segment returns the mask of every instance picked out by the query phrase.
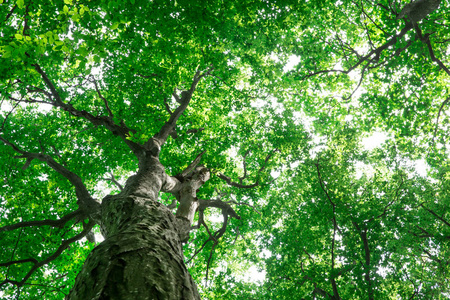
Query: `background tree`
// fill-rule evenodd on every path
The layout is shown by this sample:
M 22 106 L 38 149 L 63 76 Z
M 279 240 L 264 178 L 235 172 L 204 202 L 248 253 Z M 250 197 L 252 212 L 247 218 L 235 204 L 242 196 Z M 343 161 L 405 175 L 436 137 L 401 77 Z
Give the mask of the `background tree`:
M 91 299 L 109 297 L 136 299 L 215 299 L 288 299 L 297 298 L 334 299 L 436 298 L 448 296 L 448 142 L 447 91 L 448 5 L 446 1 L 337 1 L 216 1 L 208 3 L 187 1 L 66 1 L 54 3 L 21 0 L 1 2 L 1 115 L 2 163 L 0 285 L 3 298 Z M 361 141 L 376 131 L 384 132 L 389 141 L 377 148 L 367 150 Z M 266 273 L 264 282 L 250 282 L 240 277 L 254 264 Z M 412 165 L 427 159 L 428 175 L 418 175 Z M 95 247 L 93 235 L 101 232 L 106 239 Z

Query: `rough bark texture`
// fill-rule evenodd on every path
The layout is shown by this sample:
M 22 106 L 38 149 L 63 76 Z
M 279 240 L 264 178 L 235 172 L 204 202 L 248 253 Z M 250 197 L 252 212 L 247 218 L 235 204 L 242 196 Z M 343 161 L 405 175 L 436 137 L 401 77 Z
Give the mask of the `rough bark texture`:
M 156 157 L 151 157 L 141 165 L 138 173 L 129 179 L 123 191 L 118 195 L 104 197 L 102 204 L 102 226 L 106 239 L 92 251 L 85 263 L 68 298 L 72 300 L 103 299 L 116 299 L 120 300 L 135 299 L 157 299 L 161 300 L 200 299 L 197 289 L 184 263 L 179 229 L 177 227 L 177 219 L 169 209 L 157 201 L 158 193 L 165 184 L 166 173 Z
M 407 16 L 412 22 L 418 22 L 427 16 L 431 13 L 438 9 L 441 2 L 441 0 L 418 0 L 405 5 L 405 6 L 398 15 L 397 19 L 403 18 Z

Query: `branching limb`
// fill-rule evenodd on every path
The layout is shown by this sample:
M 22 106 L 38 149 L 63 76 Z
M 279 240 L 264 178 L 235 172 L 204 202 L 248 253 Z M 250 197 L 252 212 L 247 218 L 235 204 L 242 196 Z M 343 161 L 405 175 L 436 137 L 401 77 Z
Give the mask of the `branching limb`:
M 235 182 L 232 181 L 231 178 L 222 173 L 218 173 L 217 175 L 220 179 L 224 180 L 227 184 L 234 187 L 243 188 L 252 188 L 256 187 L 260 185 L 260 183 L 258 179 L 252 184 L 242 184 L 243 178 L 244 180 L 247 174 L 246 173 L 245 158 L 248 153 L 247 151 L 247 153 L 244 157 L 244 176 L 239 178 L 239 183 Z M 267 155 L 262 166 L 260 168 L 257 173 L 258 178 L 259 174 L 265 170 L 267 163 L 273 155 L 274 153 L 279 151 L 278 149 L 274 149 L 272 152 Z
M 213 69 L 212 66 L 202 73 L 199 69 L 194 76 L 190 89 L 182 92 L 180 97 L 174 93 L 174 97 L 178 97 L 177 102 L 181 103 L 180 104 L 171 115 L 169 119 L 162 127 L 159 132 L 147 141 L 145 145 L 146 150 L 155 151 L 159 153 L 161 147 L 166 141 L 171 132 L 175 129 L 176 123 L 188 106 L 192 98 L 192 96 L 198 84 L 202 78 L 209 75 Z
M 392 200 L 386 205 L 385 206 L 382 213 L 367 220 L 366 223 L 369 223 L 376 219 L 378 219 L 385 216 L 387 213 L 390 206 L 391 206 L 399 199 L 401 187 L 402 187 L 404 183 L 403 176 L 400 176 L 401 180 L 401 181 L 395 192 L 395 194 Z
M 304 80 L 311 77 L 322 74 L 335 73 L 339 73 L 348 74 L 366 61 L 371 62 L 377 62 L 382 52 L 391 46 L 395 45 L 398 39 L 403 38 L 409 30 L 413 28 L 412 22 L 409 22 L 405 24 L 405 27 L 399 32 L 401 33 L 396 34 L 385 43 L 381 46 L 371 51 L 366 55 L 361 57 L 355 64 L 346 70 L 339 70 L 335 69 L 323 70 L 310 73 L 302 78 Z
M 220 200 L 203 200 L 199 199 L 199 219 L 197 225 L 191 227 L 191 229 L 199 229 L 203 225 L 208 233 L 209 237 L 204 243 L 201 248 L 196 251 L 193 255 L 187 262 L 188 263 L 200 252 L 209 241 L 213 241 L 216 246 L 219 240 L 223 236 L 226 231 L 229 216 L 233 218 L 240 219 L 240 216 L 238 216 L 232 207 L 227 203 Z M 214 233 L 212 233 L 204 220 L 204 210 L 209 207 L 213 207 L 222 209 L 223 220 L 224 218 L 223 223 L 221 228 Z
M 332 200 L 330 196 L 323 180 L 321 176 L 319 164 L 317 161 L 316 165 L 318 177 L 321 189 L 323 190 L 328 200 L 332 207 L 333 234 L 331 249 L 331 260 L 332 264 L 331 268 L 333 273 L 335 266 L 335 251 L 336 233 L 339 229 L 337 224 L 336 215 L 336 205 Z M 338 292 L 337 285 L 335 278 L 331 278 L 331 282 L 333 290 L 334 295 L 337 299 L 341 299 Z
M 233 218 L 240 219 L 240 218 L 234 210 L 229 204 L 229 203 L 221 201 L 222 200 L 205 200 L 199 199 L 199 211 L 204 210 L 209 207 L 221 208 L 222 212 L 228 215 Z
M 213 256 L 214 249 L 218 242 L 216 241 L 213 245 L 210 251 L 210 253 L 207 263 L 207 265 L 205 279 L 205 284 L 207 287 L 208 283 L 208 277 L 210 264 L 212 259 L 212 254 Z
M 109 173 L 110 177 L 108 178 L 101 178 L 104 180 L 110 181 L 114 183 L 121 191 L 123 190 L 123 186 L 118 182 L 112 172 Z
M 436 63 L 450 76 L 450 71 L 448 67 L 446 67 L 440 59 L 436 58 L 431 42 L 429 38 L 430 34 L 427 34 L 423 35 L 421 30 L 418 26 L 416 23 L 414 27 L 419 38 L 422 42 L 426 44 L 429 51 L 430 57 L 432 61 Z
M 245 202 L 238 202 L 234 200 L 231 200 L 224 203 L 232 204 L 230 203 L 234 204 L 239 205 L 237 206 L 244 205 L 250 207 L 254 211 L 260 215 L 261 215 L 261 212 L 256 209 L 255 206 Z
M 127 139 L 130 133 L 135 133 L 136 131 L 129 128 L 122 121 L 120 125 L 113 122 L 111 115 L 112 113 L 107 105 L 107 109 L 110 114 L 109 116 L 95 116 L 88 112 L 84 110 L 78 110 L 73 107 L 70 103 L 64 103 L 59 93 L 54 85 L 43 70 L 42 70 L 38 64 L 32 65 L 40 75 L 45 84 L 50 91 L 51 97 L 51 101 L 46 103 L 59 108 L 69 113 L 74 116 L 83 118 L 95 125 L 103 125 L 115 135 L 120 137 L 129 147 L 138 158 L 138 159 L 142 157 L 143 153 L 142 154 L 143 149 L 141 145 L 138 144 Z M 98 92 L 98 88 L 96 87 L 96 88 Z
M 0 227 L 0 232 L 5 231 L 11 231 L 19 228 L 35 226 L 49 226 L 54 227 L 63 228 L 66 223 L 71 220 L 76 218 L 80 218 L 84 215 L 83 210 L 79 209 L 75 211 L 70 213 L 59 219 L 55 220 L 48 219 L 44 220 L 32 221 L 26 221 Z
M 4 21 L 5 25 L 6 23 L 13 13 L 14 11 L 17 7 L 17 5 L 14 5 L 13 7 L 8 14 L 5 19 Z
M 30 160 L 36 159 L 46 163 L 50 167 L 58 173 L 65 177 L 75 188 L 76 194 L 79 201 L 80 207 L 85 212 L 95 219 L 97 214 L 100 209 L 100 204 L 91 196 L 83 182 L 81 178 L 76 174 L 72 172 L 57 162 L 50 156 L 45 154 L 28 152 L 21 149 L 19 147 L 0 136 L 0 141 L 9 146 L 15 151 L 22 154 L 16 158 L 26 158 L 27 160 L 26 164 L 30 164 Z
M 113 118 L 113 114 L 110 108 L 106 99 L 106 98 L 103 97 L 99 89 L 97 81 L 92 77 L 91 83 L 92 82 L 93 82 L 97 93 L 100 99 L 102 99 L 106 108 L 111 119 Z
M 354 221 L 352 221 L 352 223 L 356 229 L 359 235 L 360 235 L 361 241 L 363 244 L 362 248 L 363 248 L 365 255 L 365 262 L 363 265 L 363 267 L 365 271 L 365 275 L 364 275 L 368 290 L 368 299 L 370 300 L 374 300 L 374 295 L 370 273 L 370 264 L 371 262 L 370 249 L 367 236 L 367 229 L 365 228 L 360 228 L 360 226 Z
M 0 287 L 6 284 L 11 284 L 15 285 L 19 287 L 23 286 L 26 282 L 32 275 L 37 269 L 45 265 L 46 265 L 60 256 L 64 250 L 68 248 L 70 244 L 82 238 L 88 234 L 91 230 L 95 224 L 93 221 L 89 221 L 88 225 L 84 228 L 82 232 L 69 239 L 63 241 L 56 251 L 51 255 L 45 259 L 40 261 L 33 259 L 29 259 L 25 262 L 31 262 L 34 264 L 29 271 L 24 277 L 21 281 L 11 280 L 6 278 L 4 281 L 0 282 Z M 24 262 L 23 260 L 16 261 L 5 263 L 0 264 L 1 266 L 16 264 Z
M 15 104 L 5 117 L 2 123 L 2 126 L 0 127 L 0 131 L 3 131 L 3 129 L 8 118 L 16 108 L 19 104 L 19 102 L 16 102 Z

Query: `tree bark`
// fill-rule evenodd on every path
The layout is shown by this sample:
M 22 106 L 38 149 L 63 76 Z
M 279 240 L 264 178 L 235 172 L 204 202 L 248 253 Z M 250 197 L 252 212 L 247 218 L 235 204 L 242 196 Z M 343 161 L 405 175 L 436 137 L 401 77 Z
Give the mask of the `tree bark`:
M 187 234 L 179 230 L 177 218 L 167 207 L 157 201 L 158 193 L 166 184 L 167 176 L 157 157 L 151 156 L 141 166 L 137 174 L 129 178 L 123 191 L 117 195 L 105 197 L 102 202 L 102 228 L 106 239 L 92 251 L 85 263 L 68 298 L 72 300 L 101 299 L 116 299 L 125 300 L 129 299 L 188 300 L 200 298 L 197 288 L 184 263 L 180 235 Z

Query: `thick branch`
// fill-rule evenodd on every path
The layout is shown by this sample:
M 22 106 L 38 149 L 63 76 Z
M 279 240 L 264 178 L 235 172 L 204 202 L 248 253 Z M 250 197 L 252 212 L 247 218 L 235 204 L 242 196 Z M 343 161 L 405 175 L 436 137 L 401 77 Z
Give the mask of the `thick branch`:
M 205 73 L 201 73 L 200 70 L 195 73 L 193 81 L 189 90 L 182 92 L 178 102 L 181 103 L 180 104 L 171 115 L 169 119 L 162 127 L 158 133 L 153 136 L 153 138 L 149 139 L 146 144 L 146 147 L 148 150 L 155 146 L 154 144 L 156 141 L 157 145 L 156 146 L 160 148 L 166 141 L 171 132 L 175 129 L 176 123 L 188 106 L 195 90 L 200 80 L 204 77 L 210 74 L 213 68 L 209 68 Z
M 183 178 L 187 176 L 192 172 L 193 172 L 199 163 L 203 155 L 206 151 L 203 151 L 193 160 L 185 170 L 183 170 L 179 176 L 183 177 Z

